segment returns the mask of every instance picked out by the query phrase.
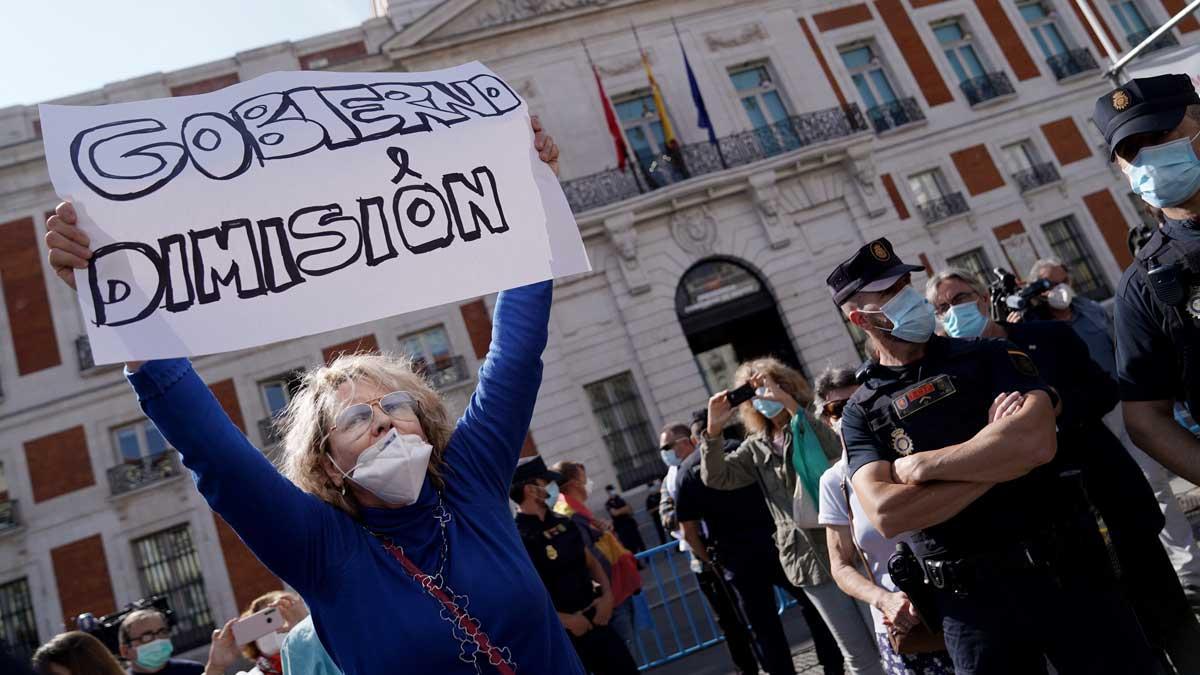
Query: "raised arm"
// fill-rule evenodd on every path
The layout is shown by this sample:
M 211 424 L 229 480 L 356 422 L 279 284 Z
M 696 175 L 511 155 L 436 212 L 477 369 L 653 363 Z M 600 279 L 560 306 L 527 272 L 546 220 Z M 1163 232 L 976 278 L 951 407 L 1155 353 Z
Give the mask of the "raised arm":
M 708 403 L 708 421 L 705 435 L 698 449 L 701 454 L 701 477 L 704 484 L 709 487 L 721 490 L 733 490 L 753 484 L 757 477 L 751 448 L 745 443 L 735 451 L 726 455 L 722 434 L 725 426 L 732 416 L 733 410 L 729 404 L 726 391 L 721 391 L 711 397 Z
M 179 451 L 185 466 L 192 471 L 198 488 L 208 503 L 237 533 L 270 570 L 303 593 L 315 588 L 320 582 L 327 560 L 325 551 L 347 550 L 339 538 L 348 531 L 339 520 L 348 520 L 343 514 L 298 489 L 279 472 L 233 423 L 185 358 L 147 362 L 128 376 L 143 409 L 172 447 Z
M 502 292 L 497 298 L 493 321 L 492 338 L 486 359 L 479 371 L 479 382 L 450 442 L 446 460 L 453 470 L 469 472 L 477 483 L 504 499 L 528 430 L 542 376 L 542 355 L 548 339 L 548 325 L 552 294 L 552 282 L 546 281 Z

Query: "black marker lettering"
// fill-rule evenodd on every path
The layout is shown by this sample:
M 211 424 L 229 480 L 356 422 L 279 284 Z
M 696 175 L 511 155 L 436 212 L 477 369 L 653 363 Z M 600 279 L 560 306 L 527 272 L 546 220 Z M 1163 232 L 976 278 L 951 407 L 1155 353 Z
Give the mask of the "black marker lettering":
M 427 184 L 399 188 L 395 193 L 393 199 L 393 213 L 402 242 L 409 251 L 416 254 L 424 253 L 448 246 L 454 239 L 450 214 L 444 198 L 437 189 Z
M 219 300 L 221 296 L 220 287 L 234 285 L 239 298 L 245 299 L 265 294 L 268 290 L 265 285 L 257 246 L 249 219 L 238 219 L 224 222 L 218 227 L 189 232 L 192 248 L 193 273 L 198 303 L 205 304 Z
M 368 266 L 375 266 L 385 261 L 396 257 L 398 253 L 393 243 L 385 212 L 385 206 L 383 198 L 378 196 L 367 199 L 357 199 L 360 210 L 360 221 L 362 229 L 362 240 L 365 246 L 366 260 Z
M 300 241 L 312 241 L 324 243 L 324 247 L 319 246 L 300 251 L 296 257 L 297 266 L 305 275 L 320 276 L 334 272 L 351 264 L 359 257 L 362 247 L 360 228 L 355 218 L 344 215 L 341 206 L 336 204 L 325 205 L 304 208 L 293 213 L 288 224 L 288 229 L 292 236 L 298 240 L 297 247 L 302 248 Z
M 182 138 L 196 168 L 206 177 L 217 180 L 226 180 L 239 176 L 249 168 L 253 156 L 251 147 L 254 140 L 228 117 L 214 113 L 202 113 L 185 118 L 181 130 Z
M 162 133 L 168 129 L 160 121 L 149 119 L 136 119 L 102 125 L 80 132 L 73 140 L 70 147 L 70 157 L 76 172 L 82 181 L 98 195 L 114 201 L 129 201 L 149 194 L 160 188 L 181 172 L 186 164 L 187 152 L 184 146 Z
M 473 182 L 461 174 L 447 174 L 442 180 L 460 236 L 467 241 L 473 241 L 481 236 L 480 225 L 493 234 L 504 232 L 509 229 L 498 194 L 495 177 L 486 166 L 479 166 L 472 171 Z
M 163 267 L 166 273 L 164 279 L 166 284 L 164 309 L 171 312 L 185 311 L 194 304 L 195 296 L 189 263 L 187 238 L 181 234 L 173 234 L 159 239 L 159 249 L 163 262 Z
M 142 320 L 151 314 L 158 306 L 164 292 L 164 271 L 161 258 L 151 245 L 140 242 L 119 242 L 101 247 L 95 250 L 88 268 L 88 280 L 95 315 L 93 321 L 96 326 L 120 326 Z M 147 299 L 141 292 L 134 293 L 135 285 L 132 280 L 139 277 L 152 277 L 158 280 L 153 296 Z M 114 253 L 127 253 L 110 258 Z M 107 289 L 107 296 L 101 289 Z
M 261 259 L 263 264 L 265 281 L 269 290 L 274 293 L 282 292 L 304 281 L 291 250 L 284 223 L 281 218 L 275 217 L 259 221 Z

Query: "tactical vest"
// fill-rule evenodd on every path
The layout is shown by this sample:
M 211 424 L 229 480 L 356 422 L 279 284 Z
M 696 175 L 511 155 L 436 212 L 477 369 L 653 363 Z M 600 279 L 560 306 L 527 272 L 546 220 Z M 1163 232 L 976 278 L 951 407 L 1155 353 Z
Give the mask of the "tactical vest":
M 1193 415 L 1200 413 L 1200 240 L 1182 240 L 1169 238 L 1162 230 L 1157 230 L 1137 252 L 1138 270 L 1149 288 L 1152 300 L 1161 311 L 1160 328 L 1174 346 L 1178 370 L 1182 377 L 1177 384 L 1176 396 L 1187 404 Z

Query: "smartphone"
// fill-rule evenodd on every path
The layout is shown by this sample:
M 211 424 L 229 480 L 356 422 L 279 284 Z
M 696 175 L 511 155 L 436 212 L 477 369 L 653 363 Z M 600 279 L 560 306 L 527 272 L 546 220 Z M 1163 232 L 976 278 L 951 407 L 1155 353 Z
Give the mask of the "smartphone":
M 232 629 L 237 645 L 243 645 L 276 631 L 284 624 L 277 607 L 269 607 L 239 620 L 233 624 Z
M 755 396 L 755 388 L 748 383 L 728 392 L 726 396 L 728 402 L 731 407 L 736 407 Z

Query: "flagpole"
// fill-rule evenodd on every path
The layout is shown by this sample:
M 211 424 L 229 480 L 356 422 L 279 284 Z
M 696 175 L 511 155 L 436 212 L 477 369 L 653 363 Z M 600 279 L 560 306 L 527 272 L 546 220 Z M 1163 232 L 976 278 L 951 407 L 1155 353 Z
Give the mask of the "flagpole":
M 636 166 L 630 157 L 627 143 L 621 142 L 622 151 L 625 156 L 627 163 L 634 164 L 633 174 L 635 181 L 640 193 L 645 193 L 646 189 L 638 178 L 638 172 Z M 597 69 L 586 45 L 586 41 L 581 38 L 580 43 L 584 50 L 589 65 L 595 77 L 599 80 L 599 74 Z M 607 98 L 607 94 L 601 86 L 600 94 Z M 602 105 L 612 105 L 602 99 Z
M 697 105 L 697 114 L 700 115 L 700 107 L 704 106 L 704 116 L 708 124 L 707 129 L 710 143 L 715 147 L 723 169 L 727 169 L 728 165 L 720 144 L 716 137 L 712 124 L 712 120 L 708 116 L 707 110 L 703 103 L 702 96 L 699 91 L 699 86 L 695 79 L 690 67 L 690 63 L 687 58 L 685 46 L 673 15 L 670 20 L 679 44 L 689 79 L 689 85 L 693 87 L 693 103 Z

